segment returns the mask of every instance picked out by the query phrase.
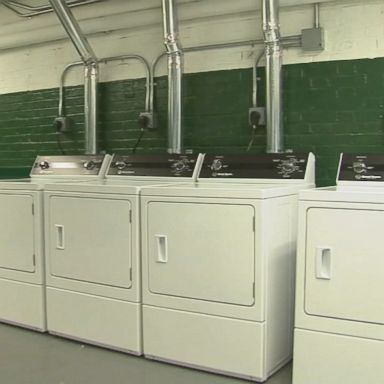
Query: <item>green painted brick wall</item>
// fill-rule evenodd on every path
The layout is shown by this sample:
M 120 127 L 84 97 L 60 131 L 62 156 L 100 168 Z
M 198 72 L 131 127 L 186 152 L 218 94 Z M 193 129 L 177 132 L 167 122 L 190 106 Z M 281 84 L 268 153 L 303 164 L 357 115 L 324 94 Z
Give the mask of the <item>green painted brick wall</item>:
M 317 185 L 333 185 L 340 152 L 382 152 L 384 147 L 383 123 L 384 101 L 384 59 L 374 59 L 289 65 L 284 66 L 284 120 L 286 148 L 295 151 L 313 151 L 317 157 Z M 184 75 L 183 124 L 185 131 L 185 147 L 194 151 L 232 153 L 244 152 L 250 139 L 250 129 L 248 125 L 248 108 L 251 104 L 252 86 L 252 74 L 250 69 L 241 69 Z M 37 91 L 0 95 L 0 177 L 21 176 L 28 174 L 31 163 L 37 154 L 59 154 L 56 135 L 53 130 L 52 123 L 57 114 L 58 90 L 41 90 Z M 144 110 L 145 89 L 143 79 L 100 83 L 100 124 L 99 131 L 100 149 L 110 152 L 125 153 L 131 150 L 139 134 L 137 119 L 139 112 Z M 62 139 L 62 145 L 68 154 L 82 153 L 84 132 L 83 115 L 83 87 L 69 87 L 66 91 L 66 112 L 74 121 L 74 131 Z M 146 134 L 137 152 L 163 152 L 166 147 L 167 117 L 167 78 L 157 78 L 156 100 L 159 128 Z M 265 148 L 265 131 L 259 130 L 252 152 L 263 152 Z M 265 105 L 264 69 L 260 69 L 260 104 Z

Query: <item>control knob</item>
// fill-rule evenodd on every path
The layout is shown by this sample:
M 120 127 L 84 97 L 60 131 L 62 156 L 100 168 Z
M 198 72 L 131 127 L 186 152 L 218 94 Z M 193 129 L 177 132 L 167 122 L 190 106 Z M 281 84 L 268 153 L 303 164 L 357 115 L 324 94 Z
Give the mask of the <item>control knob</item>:
M 122 170 L 126 167 L 126 163 L 123 161 L 117 161 L 115 164 L 116 168 L 120 170 Z
M 212 161 L 211 170 L 214 171 L 220 171 L 222 169 L 223 165 L 222 161 L 220 159 L 216 159 Z
M 353 169 L 355 173 L 359 174 L 366 173 L 368 168 L 366 164 L 362 162 L 355 162 L 353 165 Z
M 49 168 L 49 163 L 46 161 L 41 161 L 39 164 L 40 169 L 45 170 Z
M 86 170 L 92 170 L 96 167 L 96 163 L 94 161 L 90 160 L 90 161 L 83 162 L 85 163 L 83 165 Z
M 185 160 L 181 160 L 179 161 L 178 161 L 173 164 L 173 169 L 174 167 L 175 171 L 180 172 L 184 171 L 187 168 L 188 164 Z
M 297 160 L 293 159 L 290 159 L 288 160 L 283 161 L 280 167 L 281 171 L 285 173 L 286 174 L 290 174 L 296 171 L 297 169 L 297 164 L 296 166 Z

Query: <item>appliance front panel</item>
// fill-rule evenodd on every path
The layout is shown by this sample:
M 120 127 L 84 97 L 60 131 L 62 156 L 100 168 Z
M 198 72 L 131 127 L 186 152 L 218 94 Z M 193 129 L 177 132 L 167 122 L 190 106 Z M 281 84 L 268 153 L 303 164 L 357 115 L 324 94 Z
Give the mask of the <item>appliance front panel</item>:
M 384 281 L 383 277 L 384 261 L 381 239 L 384 225 L 384 211 L 375 210 L 329 208 L 309 208 L 307 213 L 306 254 L 305 277 L 305 312 L 309 315 L 378 324 L 384 324 Z
M 254 295 L 255 271 L 255 212 L 254 207 L 249 205 L 170 202 L 157 201 L 148 203 L 147 222 L 147 235 L 149 290 L 155 294 L 213 302 L 231 304 L 242 306 L 252 306 L 255 301 Z
M 122 288 L 130 288 L 132 284 L 131 269 L 132 245 L 131 204 L 128 200 L 107 199 L 61 196 L 50 196 L 49 205 L 49 255 L 50 274 L 57 277 L 103 285 Z
M 337 335 L 332 333 L 316 332 L 305 330 L 295 329 L 295 341 L 293 367 L 293 384 L 300 384 L 382 384 L 384 381 L 383 358 L 384 354 L 384 343 L 378 340 L 366 338 L 354 337 L 343 335 Z
M 1 214 L 0 227 L 0 269 L 32 273 L 35 271 L 35 246 L 34 239 L 35 235 L 34 220 L 34 201 L 33 196 L 24 194 L 1 194 L 0 199 L 0 210 Z

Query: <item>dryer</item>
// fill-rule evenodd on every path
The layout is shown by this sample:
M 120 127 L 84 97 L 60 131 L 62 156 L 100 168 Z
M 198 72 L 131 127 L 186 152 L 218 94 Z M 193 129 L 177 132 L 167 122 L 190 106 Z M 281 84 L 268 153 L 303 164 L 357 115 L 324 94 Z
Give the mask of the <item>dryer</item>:
M 381 239 L 384 226 L 384 155 L 341 155 L 337 186 L 300 192 L 299 215 L 299 237 L 297 261 L 297 284 L 293 384 L 338 384 L 342 383 L 355 384 L 367 383 L 372 384 L 380 384 L 384 382 L 383 362 L 384 352 L 384 285 L 383 272 L 384 268 L 383 247 Z
M 0 185 L 0 303 L 0 321 L 9 323 L 41 331 L 46 331 L 44 271 L 42 190 L 47 182 L 53 183 L 71 179 L 86 181 L 101 177 L 105 173 L 110 157 L 106 156 L 38 156 L 31 171 L 29 179 L 1 180 Z
M 114 157 L 105 180 L 85 185 L 74 183 L 47 186 L 45 194 L 46 245 L 47 265 L 47 309 L 48 331 L 53 334 L 93 344 L 138 355 L 142 354 L 141 267 L 140 252 L 140 191 L 143 186 L 155 184 L 180 182 L 194 179 L 199 165 L 198 156 L 190 155 L 130 155 Z
M 265 155 L 214 156 L 206 154 L 198 182 L 169 186 L 146 187 L 142 189 L 141 206 L 142 227 L 143 331 L 145 356 L 154 359 L 252 380 L 263 381 L 290 360 L 293 328 L 293 286 L 296 237 L 297 198 L 299 190 L 314 187 L 314 155 L 273 154 Z

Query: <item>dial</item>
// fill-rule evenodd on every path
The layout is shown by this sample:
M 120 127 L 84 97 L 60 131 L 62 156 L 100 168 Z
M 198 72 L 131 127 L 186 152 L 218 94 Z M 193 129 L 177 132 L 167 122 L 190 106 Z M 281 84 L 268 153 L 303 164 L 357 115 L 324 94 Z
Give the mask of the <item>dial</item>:
M 49 168 L 49 163 L 47 161 L 43 161 L 39 163 L 39 167 L 43 170 L 45 170 Z
M 355 162 L 353 165 L 353 169 L 355 173 L 359 174 L 366 173 L 368 168 L 366 164 L 362 162 Z
M 91 161 L 84 162 L 84 164 L 83 165 L 86 170 L 92 170 L 96 167 L 96 163 L 94 161 L 90 160 Z
M 296 159 L 289 159 L 281 162 L 281 163 L 279 166 L 280 170 L 285 174 L 291 174 L 298 170 L 297 161 Z
M 222 161 L 220 159 L 216 159 L 212 161 L 211 170 L 214 171 L 220 171 L 222 169 L 223 165 Z
M 187 167 L 188 165 L 187 161 L 183 160 L 179 160 L 181 161 L 178 161 L 173 164 L 173 169 L 174 167 L 175 171 L 180 172 L 184 171 Z
M 117 161 L 115 164 L 116 168 L 120 169 L 118 170 L 122 170 L 126 167 L 126 163 L 123 161 Z

